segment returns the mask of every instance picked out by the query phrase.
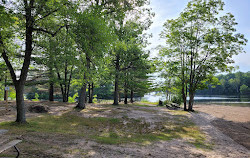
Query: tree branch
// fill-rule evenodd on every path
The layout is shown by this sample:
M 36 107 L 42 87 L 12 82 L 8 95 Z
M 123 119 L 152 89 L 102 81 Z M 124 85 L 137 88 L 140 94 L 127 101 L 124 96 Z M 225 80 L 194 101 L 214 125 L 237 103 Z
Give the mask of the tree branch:
M 57 30 L 57 31 L 54 32 L 54 33 L 50 31 L 46 30 L 42 28 L 33 28 L 34 31 L 43 32 L 49 34 L 53 37 L 64 27 L 68 26 L 66 25 L 62 25 L 64 26 L 60 26 Z
M 11 64 L 5 50 L 3 48 L 2 56 L 5 61 L 6 64 L 9 70 L 14 84 L 17 82 L 16 75 L 14 69 Z
M 11 64 L 8 57 L 6 52 L 3 46 L 3 43 L 1 33 L 0 36 L 0 47 L 2 47 L 3 53 L 2 51 L 2 56 L 9 70 L 14 84 L 17 82 L 16 75 L 14 69 Z
M 56 9 L 48 13 L 42 17 L 36 20 L 37 21 L 41 20 L 45 18 L 58 11 L 60 9 Z

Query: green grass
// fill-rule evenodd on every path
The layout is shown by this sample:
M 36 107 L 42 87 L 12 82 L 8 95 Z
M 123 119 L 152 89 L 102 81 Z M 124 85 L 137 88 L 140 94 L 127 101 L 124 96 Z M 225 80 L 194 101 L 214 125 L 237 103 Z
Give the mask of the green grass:
M 154 105 L 158 105 L 158 102 L 151 102 L 147 101 L 143 100 L 145 101 L 140 101 L 140 103 L 149 104 Z
M 53 134 L 62 134 L 66 136 L 73 136 L 83 137 L 87 139 L 94 140 L 100 143 L 109 144 L 116 144 L 129 143 L 133 142 L 146 145 L 156 141 L 163 140 L 171 140 L 177 138 L 188 138 L 191 140 L 188 142 L 199 148 L 210 148 L 205 141 L 206 140 L 204 134 L 201 133 L 198 127 L 193 123 L 185 116 L 174 116 L 175 118 L 170 120 L 165 118 L 165 121 L 155 123 L 156 126 L 150 128 L 150 123 L 137 119 L 132 119 L 127 117 L 119 118 L 112 118 L 100 117 L 88 118 L 80 117 L 71 112 L 59 116 L 44 115 L 41 117 L 33 118 L 28 120 L 29 124 L 22 125 L 11 122 L 0 123 L 1 128 L 10 130 L 10 134 L 14 134 L 15 135 L 20 134 L 24 134 L 28 135 L 32 133 L 38 135 L 42 133 Z M 126 124 L 123 124 L 125 120 Z

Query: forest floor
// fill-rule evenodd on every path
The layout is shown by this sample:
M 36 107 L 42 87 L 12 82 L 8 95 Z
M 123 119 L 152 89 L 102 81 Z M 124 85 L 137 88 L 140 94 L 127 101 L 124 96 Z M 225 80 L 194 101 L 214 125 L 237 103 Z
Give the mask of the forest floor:
M 93 157 L 97 158 L 106 157 L 112 158 L 123 157 L 155 157 L 159 158 L 174 157 L 230 157 L 241 158 L 250 156 L 249 146 L 249 121 L 250 123 L 249 113 L 250 107 L 230 107 L 218 106 L 208 107 L 199 105 L 194 108 L 199 112 L 190 113 L 179 110 L 169 110 L 164 107 L 157 107 L 153 105 L 137 104 L 122 105 L 117 106 L 102 104 L 89 104 L 86 109 L 81 111 L 73 109 L 74 104 L 70 104 L 58 102 L 32 102 L 26 102 L 27 107 L 35 104 L 42 105 L 46 105 L 50 107 L 48 114 L 31 113 L 27 111 L 28 124 L 24 125 L 19 125 L 13 122 L 15 119 L 15 102 L 4 103 L 0 101 L 0 129 L 6 129 L 10 131 L 4 136 L 10 139 L 22 139 L 23 141 L 17 145 L 21 151 L 21 158 L 38 158 L 53 157 L 59 158 L 63 157 L 68 158 Z M 10 149 L 5 152 L 0 154 L 0 157 L 11 157 L 16 155 L 14 149 Z M 242 135 L 242 138 L 236 135 Z M 244 136 L 246 141 L 242 140 Z

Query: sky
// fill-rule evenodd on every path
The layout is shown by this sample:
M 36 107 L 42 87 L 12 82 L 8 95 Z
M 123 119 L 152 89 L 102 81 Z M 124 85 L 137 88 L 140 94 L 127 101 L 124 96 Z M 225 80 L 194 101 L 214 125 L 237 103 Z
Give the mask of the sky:
M 238 24 L 236 28 L 237 29 L 237 33 L 242 33 L 248 41 L 247 45 L 243 47 L 246 53 L 244 53 L 240 54 L 236 56 L 232 56 L 235 62 L 234 66 L 238 66 L 240 68 L 236 70 L 239 71 L 246 72 L 250 71 L 250 7 L 249 9 L 250 4 L 250 0 L 224 0 L 225 5 L 224 8 L 224 12 L 228 12 L 232 13 L 235 17 L 236 21 Z M 189 0 L 151 0 L 151 2 L 150 6 L 155 14 L 155 16 L 153 19 L 153 23 L 151 27 L 148 31 L 148 33 L 152 33 L 154 38 L 152 38 L 148 41 L 152 44 L 147 48 L 152 51 L 151 52 L 151 56 L 156 56 L 157 52 L 158 51 L 154 49 L 159 45 L 164 45 L 164 40 L 160 39 L 159 35 L 163 29 L 163 24 L 167 21 L 165 20 L 177 18 L 182 11 L 183 11 L 187 4 Z

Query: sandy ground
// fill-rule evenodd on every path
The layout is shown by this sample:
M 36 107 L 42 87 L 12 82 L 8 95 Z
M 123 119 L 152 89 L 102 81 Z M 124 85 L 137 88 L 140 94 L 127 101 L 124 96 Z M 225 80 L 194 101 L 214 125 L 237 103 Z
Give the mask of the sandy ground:
M 239 140 L 233 137 L 235 134 L 239 138 L 237 133 L 233 134 L 231 133 L 244 131 L 237 128 L 244 124 L 249 125 L 249 108 L 234 107 L 214 106 L 210 107 L 202 106 L 195 106 L 195 110 L 200 111 L 197 113 L 187 113 L 186 115 L 194 121 L 206 135 L 207 141 L 213 144 L 213 150 L 206 150 L 200 149 L 188 143 L 183 139 L 176 139 L 169 141 L 161 141 L 148 145 L 140 145 L 133 143 L 129 144 L 113 145 L 101 144 L 94 141 L 83 139 L 85 138 L 78 138 L 66 139 L 62 136 L 44 135 L 45 136 L 30 135 L 24 136 L 21 138 L 27 142 L 31 142 L 37 139 L 42 144 L 54 144 L 55 148 L 45 151 L 37 151 L 37 155 L 33 157 L 53 157 L 78 158 L 82 157 L 99 158 L 107 157 L 112 158 L 128 158 L 132 157 L 141 158 L 174 158 L 183 157 L 187 158 L 192 157 L 224 158 L 228 157 L 235 158 L 250 158 L 250 152 L 248 148 L 249 128 L 247 128 L 244 137 L 247 141 L 243 141 L 243 137 Z M 128 107 L 105 107 L 105 105 L 88 105 L 84 112 L 78 113 L 79 116 L 84 117 L 122 117 L 121 114 L 126 115 L 130 118 L 141 119 L 152 124 L 162 121 L 162 119 L 171 119 L 175 115 L 164 107 L 138 107 L 134 108 Z M 4 111 L 4 106 L 1 107 L 0 122 L 7 121 L 13 121 L 15 118 L 15 110 L 14 103 L 9 103 L 7 111 Z M 54 115 L 59 115 L 70 110 L 75 105 L 60 103 L 55 103 L 55 105 L 50 105 L 50 113 Z M 27 117 L 36 117 L 40 114 L 27 113 Z M 28 102 L 29 105 L 36 104 L 48 104 L 48 102 L 38 103 Z M 27 157 L 25 154 L 25 149 L 22 149 L 22 144 L 19 145 L 23 152 L 22 157 Z M 69 153 L 64 153 L 65 150 L 72 152 Z M 237 127 L 231 126 L 237 123 Z M 64 105 L 62 106 L 57 106 L 57 104 Z M 226 130 L 222 130 L 227 127 L 229 128 Z M 232 128 L 234 131 L 227 130 Z M 93 108 L 95 112 L 93 114 Z M 12 151 L 6 151 L 11 153 Z
M 238 143 L 244 146 L 250 150 L 250 107 L 237 107 L 231 106 L 211 105 L 195 105 L 195 110 L 205 113 L 209 114 L 209 119 L 208 119 L 211 124 L 217 128 L 223 133 L 231 138 Z

